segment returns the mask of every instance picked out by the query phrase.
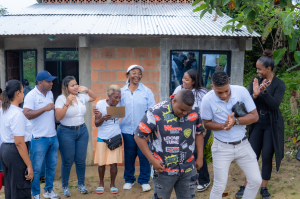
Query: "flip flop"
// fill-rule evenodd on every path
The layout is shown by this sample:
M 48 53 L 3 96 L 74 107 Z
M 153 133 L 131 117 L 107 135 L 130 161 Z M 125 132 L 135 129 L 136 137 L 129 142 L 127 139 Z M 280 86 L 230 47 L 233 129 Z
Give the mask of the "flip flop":
M 110 192 L 111 190 L 111 194 L 117 194 L 118 193 L 118 189 L 114 187 L 111 187 Z
M 104 187 L 97 187 L 96 192 L 98 194 L 103 194 L 104 192 Z

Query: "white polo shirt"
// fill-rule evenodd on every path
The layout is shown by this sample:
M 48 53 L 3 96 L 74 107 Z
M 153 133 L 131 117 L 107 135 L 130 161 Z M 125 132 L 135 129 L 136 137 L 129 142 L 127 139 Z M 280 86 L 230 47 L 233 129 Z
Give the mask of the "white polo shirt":
M 212 90 L 207 94 L 203 98 L 201 106 L 201 118 L 207 120 L 212 120 L 217 123 L 223 123 L 227 120 L 228 114 L 232 114 L 232 107 L 239 101 L 244 103 L 248 112 L 253 111 L 256 107 L 247 89 L 241 86 L 234 85 L 230 85 L 231 93 L 230 99 L 227 103 L 223 101 L 215 94 L 214 90 Z M 234 125 L 229 131 L 223 130 L 217 131 L 213 131 L 215 137 L 219 140 L 225 142 L 233 142 L 238 141 L 244 138 L 246 130 L 246 125 Z
M 26 142 L 30 141 L 32 136 L 31 129 L 31 125 L 24 115 L 21 108 L 18 107 L 13 105 L 9 105 L 11 106 L 3 113 L 2 107 L 0 110 L 0 127 L 1 141 L 4 143 L 15 143 L 14 138 L 14 136 L 24 136 L 24 141 Z
M 47 111 L 42 114 L 38 117 L 34 119 L 31 119 L 30 121 L 32 125 L 32 133 L 34 138 L 43 137 L 51 137 L 56 136 L 54 110 L 50 110 L 52 111 Z M 48 91 L 46 95 L 46 97 L 35 87 L 34 89 L 29 92 L 26 96 L 24 100 L 24 104 L 23 108 L 27 108 L 33 110 L 38 110 L 44 107 L 48 104 L 50 103 L 54 103 L 52 91 Z
M 81 125 L 85 122 L 84 120 L 84 116 L 86 112 L 86 108 L 85 104 L 89 101 L 89 95 L 87 94 L 79 94 L 76 97 L 78 105 L 74 102 L 73 101 L 72 106 L 68 106 L 68 108 L 64 117 L 61 121 L 60 119 L 60 123 L 65 126 L 77 126 Z M 57 99 L 55 103 L 55 108 L 63 108 L 63 107 L 66 102 L 66 98 L 64 95 L 60 95 Z
M 207 57 L 205 59 L 205 66 L 217 67 L 216 66 L 216 59 L 219 58 L 219 54 L 203 54 L 203 57 Z
M 121 134 L 121 130 L 120 127 L 119 122 L 121 118 L 113 118 L 115 119 L 110 119 L 106 121 L 104 121 L 102 125 L 98 127 L 98 137 L 102 139 L 109 139 L 119 134 Z M 107 112 L 106 107 L 111 107 L 107 104 L 106 99 L 105 99 L 97 102 L 96 107 L 101 113 L 103 117 Z M 119 106 L 120 106 L 120 104 L 116 105 Z

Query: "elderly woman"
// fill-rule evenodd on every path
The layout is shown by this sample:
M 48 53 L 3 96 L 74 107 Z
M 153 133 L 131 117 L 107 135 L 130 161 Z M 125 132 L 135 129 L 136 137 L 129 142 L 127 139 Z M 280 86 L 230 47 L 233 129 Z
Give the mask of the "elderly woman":
M 68 186 L 69 177 L 71 168 L 74 162 L 75 162 L 78 181 L 78 191 L 83 194 L 87 194 L 88 190 L 86 189 L 84 184 L 85 178 L 85 166 L 86 157 L 89 135 L 88 130 L 85 124 L 84 117 L 86 112 L 86 108 L 85 104 L 88 102 L 92 102 L 96 99 L 96 95 L 92 91 L 87 88 L 83 86 L 79 86 L 74 76 L 68 76 L 63 79 L 62 84 L 62 94 L 57 99 L 55 103 L 55 115 L 57 120 L 61 122 L 57 129 L 57 133 L 62 162 L 61 169 L 62 183 L 63 195 L 68 197 L 71 195 Z
M 95 163 L 98 162 L 98 170 L 100 181 L 99 187 L 96 189 L 96 193 L 100 194 L 104 193 L 104 183 L 105 165 L 110 165 L 110 176 L 111 174 L 110 192 L 113 194 L 118 193 L 118 190 L 115 185 L 115 181 L 117 174 L 118 169 L 117 168 L 117 163 L 122 163 L 122 152 L 120 147 L 112 150 L 109 148 L 106 142 L 111 139 L 118 140 L 119 143 L 122 143 L 121 130 L 119 124 L 120 118 L 112 118 L 112 116 L 107 114 L 107 107 L 114 107 L 118 106 L 121 99 L 121 88 L 117 85 L 110 85 L 107 92 L 108 99 L 101 100 L 97 103 L 96 107 L 98 111 L 95 117 L 95 126 L 98 127 L 97 148 L 97 152 L 95 156 Z
M 121 90 L 121 106 L 125 106 L 125 116 L 120 124 L 121 130 L 123 136 L 124 144 L 125 167 L 124 174 L 125 184 L 122 189 L 131 189 L 134 184 L 136 180 L 134 175 L 135 171 L 135 161 L 137 156 L 139 157 L 140 167 L 140 174 L 138 178 L 138 183 L 140 183 L 143 191 L 149 191 L 151 188 L 149 184 L 150 174 L 150 165 L 147 159 L 141 151 L 137 145 L 134 139 L 134 133 L 139 124 L 140 121 L 144 115 L 146 110 L 155 105 L 154 95 L 151 90 L 141 83 L 140 82 L 142 78 L 143 67 L 138 65 L 132 65 L 128 68 L 126 76 L 128 77 L 127 83 Z

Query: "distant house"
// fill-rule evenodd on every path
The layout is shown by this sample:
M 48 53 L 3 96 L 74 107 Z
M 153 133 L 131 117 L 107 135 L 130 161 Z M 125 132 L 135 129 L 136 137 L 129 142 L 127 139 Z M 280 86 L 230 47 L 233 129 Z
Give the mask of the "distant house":
M 43 3 L 33 5 L 16 13 L 8 13 L 0 18 L 0 75 L 1 89 L 5 88 L 5 82 L 11 79 L 28 79 L 30 85 L 34 86 L 36 73 L 43 70 L 47 70 L 58 77 L 54 82 L 53 92 L 56 98 L 61 92 L 61 81 L 67 75 L 73 75 L 79 80 L 79 84 L 90 88 L 97 93 L 99 99 L 106 99 L 106 88 L 111 84 L 124 85 L 126 80 L 125 74 L 128 67 L 133 64 L 141 64 L 145 69 L 142 82 L 153 91 L 157 102 L 167 99 L 177 84 L 172 65 L 172 57 L 181 52 L 186 55 L 189 51 L 195 53 L 196 65 L 197 69 L 203 78 L 202 63 L 202 54 L 219 54 L 219 60 L 222 70 L 226 71 L 231 78 L 231 83 L 243 85 L 244 57 L 245 50 L 251 50 L 253 37 L 258 37 L 258 33 L 251 34 L 243 27 L 233 33 L 221 31 L 229 16 L 219 17 L 217 21 L 213 21 L 215 15 L 206 14 L 201 21 L 198 13 L 192 13 L 193 8 L 189 0 L 44 0 Z M 92 164 L 93 156 L 92 151 L 95 151 L 97 131 L 93 123 L 92 105 L 88 105 L 88 110 L 85 120 L 90 133 L 88 163 Z

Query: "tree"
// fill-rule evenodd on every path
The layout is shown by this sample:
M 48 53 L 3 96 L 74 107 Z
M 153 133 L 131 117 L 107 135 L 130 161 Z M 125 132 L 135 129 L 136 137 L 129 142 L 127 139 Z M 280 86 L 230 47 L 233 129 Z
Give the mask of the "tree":
M 3 7 L 0 5 L 0 16 L 1 16 L 7 13 L 7 9 Z
M 236 29 L 240 29 L 242 26 L 246 26 L 248 31 L 251 33 L 253 32 L 253 26 L 258 23 L 257 19 L 259 18 L 263 24 L 255 28 L 262 36 L 261 43 L 264 43 L 270 36 L 273 41 L 272 50 L 274 50 L 274 56 L 273 56 L 276 65 L 280 63 L 289 65 L 290 69 L 300 66 L 300 51 L 295 51 L 299 48 L 298 41 L 300 32 L 298 30 L 300 22 L 298 18 L 300 13 L 299 3 L 293 5 L 292 0 L 269 0 L 271 1 L 263 0 L 204 0 L 204 2 L 198 6 L 192 11 L 196 12 L 200 12 L 200 18 L 202 18 L 207 12 L 211 14 L 215 9 L 216 17 L 224 15 L 221 10 L 228 9 L 232 11 L 239 11 L 235 17 L 227 22 L 222 31 L 230 31 L 234 32 Z M 196 0 L 192 5 L 196 5 L 202 1 L 200 0 Z M 292 60 L 291 58 L 291 53 L 295 54 Z

